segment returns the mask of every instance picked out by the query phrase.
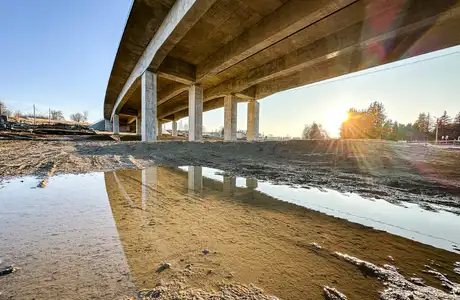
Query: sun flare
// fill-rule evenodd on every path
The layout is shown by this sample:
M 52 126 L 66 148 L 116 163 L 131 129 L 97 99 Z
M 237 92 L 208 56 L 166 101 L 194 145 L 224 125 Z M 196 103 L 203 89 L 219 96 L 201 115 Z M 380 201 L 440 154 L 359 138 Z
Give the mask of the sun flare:
M 326 119 L 327 119 L 326 124 L 326 129 L 330 134 L 339 136 L 337 135 L 340 131 L 340 127 L 342 123 L 348 119 L 348 113 L 344 110 L 334 110 L 329 112 Z

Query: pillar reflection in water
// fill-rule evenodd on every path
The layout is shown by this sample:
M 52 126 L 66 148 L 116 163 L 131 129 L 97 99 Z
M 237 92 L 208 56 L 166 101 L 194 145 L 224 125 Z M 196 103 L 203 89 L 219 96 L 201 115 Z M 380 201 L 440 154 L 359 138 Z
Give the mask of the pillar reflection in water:
M 246 187 L 250 189 L 257 189 L 258 185 L 258 183 L 257 179 L 253 178 L 246 178 Z
M 203 186 L 202 167 L 193 166 L 189 166 L 188 169 L 188 187 L 189 191 L 199 192 L 202 190 Z
M 155 197 L 157 192 L 158 171 L 156 166 L 152 166 L 142 170 L 141 172 L 142 180 L 142 209 L 145 210 L 149 196 L 151 197 Z
M 235 193 L 236 189 L 236 177 L 230 176 L 223 176 L 223 193 L 228 195 L 232 195 Z

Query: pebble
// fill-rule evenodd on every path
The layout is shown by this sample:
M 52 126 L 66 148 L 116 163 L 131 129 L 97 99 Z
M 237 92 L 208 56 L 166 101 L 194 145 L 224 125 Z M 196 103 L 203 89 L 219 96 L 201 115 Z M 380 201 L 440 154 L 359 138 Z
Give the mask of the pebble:
M 322 247 L 318 244 L 315 242 L 311 243 L 312 246 L 318 249 L 322 249 Z
M 157 273 L 159 273 L 165 270 L 170 268 L 172 266 L 168 263 L 162 263 L 156 270 Z
M 460 262 L 456 262 L 454 265 L 454 272 L 459 275 L 460 275 Z

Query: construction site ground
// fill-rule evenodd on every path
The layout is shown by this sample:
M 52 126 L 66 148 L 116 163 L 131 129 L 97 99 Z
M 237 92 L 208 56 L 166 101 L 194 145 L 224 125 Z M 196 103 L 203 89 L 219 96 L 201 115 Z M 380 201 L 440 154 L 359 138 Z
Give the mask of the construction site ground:
M 169 140 L 148 143 L 135 141 L 127 142 L 97 140 L 110 139 L 108 135 L 76 136 L 64 141 L 59 141 L 50 136 L 46 137 L 52 140 L 0 140 L 0 177 L 4 180 L 11 177 L 27 175 L 46 176 L 52 168 L 53 174 L 76 173 L 83 173 L 114 170 L 124 168 L 142 168 L 151 164 L 170 166 L 186 166 L 190 165 L 211 167 L 223 170 L 229 174 L 266 180 L 276 184 L 283 184 L 307 187 L 329 188 L 343 192 L 354 192 L 363 196 L 386 200 L 392 202 L 410 202 L 417 203 L 428 209 L 440 206 L 457 214 L 460 210 L 460 151 L 422 144 L 368 140 L 287 141 L 237 142 L 232 143 L 216 141 L 198 142 L 176 141 Z

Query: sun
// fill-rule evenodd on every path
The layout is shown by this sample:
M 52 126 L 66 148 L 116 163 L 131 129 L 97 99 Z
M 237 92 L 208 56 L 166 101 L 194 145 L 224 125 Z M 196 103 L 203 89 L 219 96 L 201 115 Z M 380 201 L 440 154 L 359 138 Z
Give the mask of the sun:
M 349 118 L 348 113 L 344 110 L 333 110 L 329 112 L 328 111 L 326 118 L 326 122 L 325 126 L 327 131 L 332 135 L 330 136 L 339 136 L 340 128 L 341 124 Z

